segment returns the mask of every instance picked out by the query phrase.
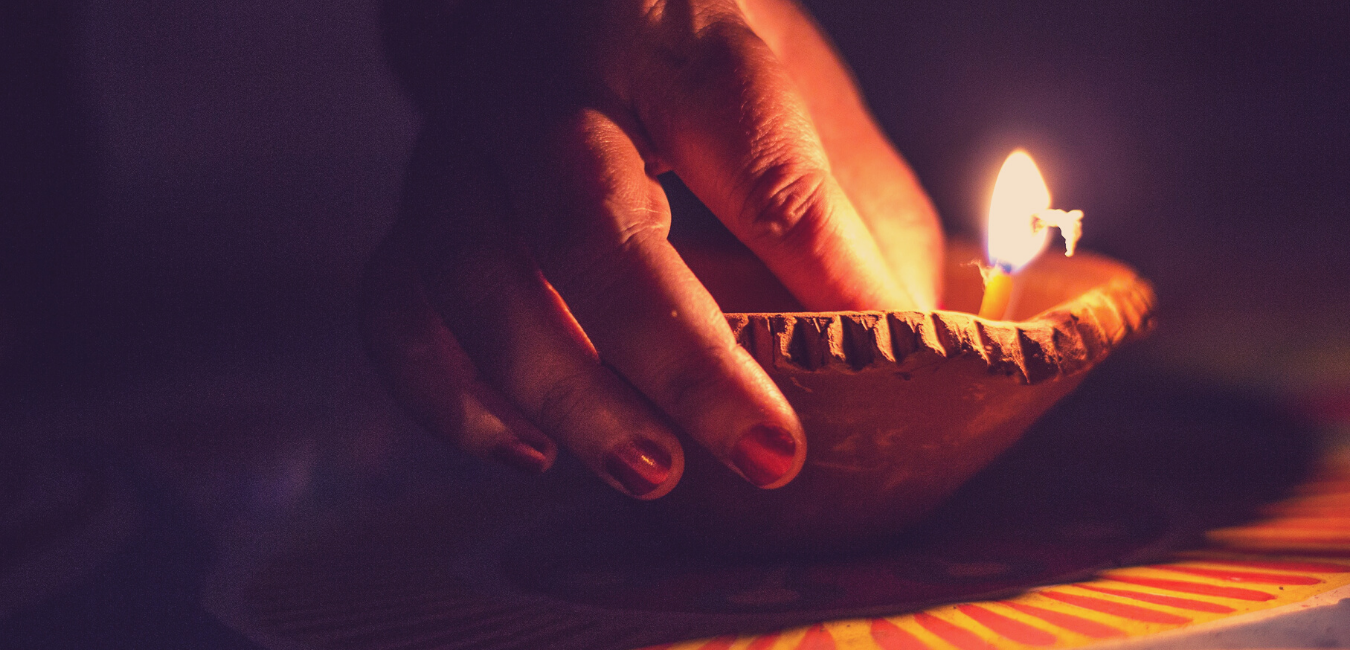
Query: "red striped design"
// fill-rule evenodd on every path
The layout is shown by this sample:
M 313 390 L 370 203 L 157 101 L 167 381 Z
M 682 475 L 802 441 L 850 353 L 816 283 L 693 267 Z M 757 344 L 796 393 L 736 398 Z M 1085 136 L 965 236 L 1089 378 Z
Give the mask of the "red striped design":
M 870 633 L 872 638 L 882 650 L 928 650 L 928 646 L 912 634 L 900 628 L 888 620 L 879 618 L 871 620 Z
M 780 633 L 776 632 L 771 632 L 759 636 L 747 646 L 746 650 L 769 650 L 777 641 Z
M 1236 582 L 1245 582 L 1280 585 L 1309 585 L 1321 583 L 1320 579 L 1310 576 L 1267 573 L 1168 565 L 1157 565 L 1152 568 Z
M 1114 627 L 1075 615 L 1056 611 L 1022 603 L 1002 601 L 1002 603 L 1023 613 L 1045 621 L 1066 630 L 1098 639 L 1110 638 L 1124 636 L 1124 632 Z
M 989 650 L 995 648 L 970 630 L 964 629 L 944 620 L 926 613 L 921 612 L 914 615 L 915 621 L 930 632 L 962 650 Z
M 1275 599 L 1275 595 L 1260 591 L 1242 588 L 1218 586 L 1194 582 L 1129 576 L 1109 575 L 1108 579 L 1119 582 L 1180 592 L 1253 601 L 1265 601 Z
M 958 610 L 996 633 L 1010 640 L 1027 645 L 1040 646 L 1045 646 L 1054 644 L 1058 638 L 1048 632 L 977 605 L 968 604 L 959 606 Z
M 1178 608 L 1213 613 L 1233 613 L 1235 609 L 1223 604 L 1165 595 L 1125 590 L 1106 588 L 1083 584 L 1077 584 L 1080 588 L 1151 603 L 1165 605 Z
M 1104 613 L 1149 623 L 1172 624 L 1190 623 L 1192 619 L 1161 611 L 1092 597 L 1053 591 L 1044 591 L 1037 594 L 1056 600 L 1080 607 Z
M 797 650 L 836 650 L 836 644 L 834 639 L 830 632 L 821 624 L 817 624 L 808 629 L 802 640 L 797 646 Z

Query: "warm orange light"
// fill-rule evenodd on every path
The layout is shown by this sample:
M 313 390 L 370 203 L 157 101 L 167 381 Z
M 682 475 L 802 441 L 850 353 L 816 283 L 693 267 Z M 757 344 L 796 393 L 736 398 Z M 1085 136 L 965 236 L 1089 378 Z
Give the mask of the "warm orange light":
M 978 315 L 991 319 L 1003 319 L 1011 298 L 1013 283 L 1010 274 L 1029 263 L 1045 249 L 1049 239 L 1049 226 L 1057 227 L 1066 241 L 1066 255 L 1072 255 L 1081 232 L 1082 212 L 1049 209 L 1051 198 L 1047 187 L 1033 160 L 1026 151 L 1019 149 L 1012 152 L 1005 161 L 996 180 L 990 206 L 986 245 L 991 268 L 986 271 L 986 290 Z
M 987 240 L 987 250 L 990 264 L 1007 272 L 1018 269 L 1031 261 L 1044 249 L 1048 241 L 1048 229 L 1038 226 L 1036 216 L 1049 208 L 1051 199 L 1048 188 L 1030 155 L 1024 150 L 1018 149 L 1011 153 L 1005 161 L 996 180 L 990 206 Z

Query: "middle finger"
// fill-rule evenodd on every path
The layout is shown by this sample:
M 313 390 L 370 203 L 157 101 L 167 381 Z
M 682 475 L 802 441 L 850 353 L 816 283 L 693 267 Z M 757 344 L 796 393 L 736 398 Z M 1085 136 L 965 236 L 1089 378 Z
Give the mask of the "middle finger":
M 806 452 L 801 426 L 790 406 L 763 370 L 735 340 L 719 307 L 666 239 L 671 215 L 659 183 L 646 173 L 644 160 L 632 139 L 617 122 L 597 109 L 580 109 L 560 120 L 545 143 L 544 163 L 536 174 L 514 169 L 523 213 L 541 215 L 533 245 L 540 264 L 607 364 L 613 367 L 702 445 L 756 486 L 771 488 L 788 483 L 800 469 Z

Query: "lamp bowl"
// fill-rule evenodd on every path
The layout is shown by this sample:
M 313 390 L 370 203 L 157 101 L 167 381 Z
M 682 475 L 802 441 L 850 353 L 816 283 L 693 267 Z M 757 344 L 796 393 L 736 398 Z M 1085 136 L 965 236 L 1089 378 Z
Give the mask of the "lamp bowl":
M 1052 405 L 1075 388 L 1090 369 L 1118 347 L 1150 330 L 1155 299 L 1150 285 L 1125 264 L 1083 251 L 1070 258 L 1049 251 L 1017 274 L 1007 321 L 975 317 L 983 289 L 974 245 L 955 243 L 947 250 L 941 311 L 804 312 L 761 263 L 743 249 L 682 246 L 681 254 L 719 302 L 737 339 L 764 368 L 799 415 L 807 436 L 807 457 L 801 473 L 786 487 L 763 491 L 746 483 L 696 444 L 689 444 L 682 483 L 668 496 L 649 504 L 671 533 L 703 550 L 739 555 L 790 555 L 850 551 L 884 543 L 924 516 L 1007 449 Z

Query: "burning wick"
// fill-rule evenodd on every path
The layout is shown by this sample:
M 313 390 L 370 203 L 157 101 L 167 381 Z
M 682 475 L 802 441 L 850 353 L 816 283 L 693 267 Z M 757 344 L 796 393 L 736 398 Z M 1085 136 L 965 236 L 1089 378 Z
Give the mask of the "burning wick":
M 1066 211 L 1051 208 L 1049 191 L 1029 154 L 1020 148 L 1010 154 L 1003 165 L 996 181 L 990 206 L 987 246 L 990 267 L 980 267 L 985 283 L 985 291 L 978 316 L 988 319 L 1001 320 L 1008 308 L 1014 284 L 1012 274 L 1036 258 L 1049 242 L 1049 227 L 1057 228 L 1066 242 L 1066 256 L 1072 256 L 1082 232 L 1081 223 L 1083 214 L 1080 210 Z
M 992 320 L 1002 320 L 1009 303 L 1013 284 L 1010 267 L 996 266 L 980 268 L 985 284 L 985 290 L 978 314 L 979 317 Z

